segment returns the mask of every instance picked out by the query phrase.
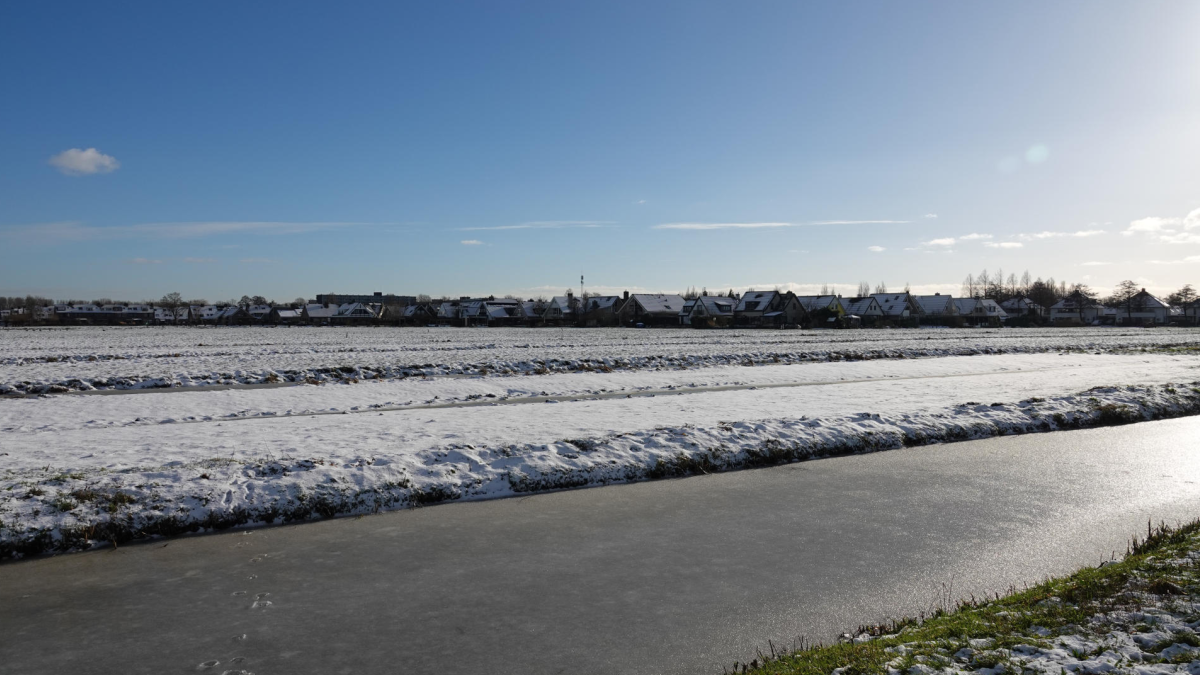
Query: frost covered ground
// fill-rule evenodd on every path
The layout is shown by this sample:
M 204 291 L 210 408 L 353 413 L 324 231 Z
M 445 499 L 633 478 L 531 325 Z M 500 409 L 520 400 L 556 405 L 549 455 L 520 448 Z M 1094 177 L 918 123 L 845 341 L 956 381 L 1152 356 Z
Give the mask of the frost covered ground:
M 1200 525 L 1193 523 L 1178 529 L 1164 528 L 1151 533 L 1146 542 L 1135 542 L 1125 560 L 1113 561 L 1000 598 L 962 602 L 953 613 L 935 609 L 932 619 L 909 619 L 886 626 L 864 628 L 857 636 L 844 635 L 845 644 L 815 647 L 791 653 L 761 655 L 749 664 L 737 664 L 733 671 L 769 675 L 797 675 L 877 673 L 881 675 L 957 675 L 966 673 L 1023 675 L 1107 674 L 1143 675 L 1200 674 Z
M 1061 351 L 1126 351 L 1148 349 L 1197 349 L 1200 345 L 1198 329 L 1082 328 L 1048 329 L 938 329 L 858 331 L 722 331 L 617 329 L 279 328 L 88 327 L 64 329 L 0 330 L 0 393 L 55 393 L 70 390 L 149 388 L 287 382 L 357 381 L 457 374 L 475 375 L 702 367 L 730 365 Z
M 96 543 L 211 528 L 374 511 L 454 499 L 492 498 L 525 492 L 649 479 L 995 435 L 1119 423 L 1200 412 L 1200 359 L 1196 331 L 969 331 L 781 332 L 623 331 L 644 341 L 628 345 L 628 352 L 673 359 L 673 367 L 568 368 L 464 374 L 460 353 L 483 349 L 477 345 L 444 352 L 429 371 L 448 375 L 343 379 L 275 388 L 183 388 L 62 394 L 0 399 L 0 557 L 86 548 Z M 251 330 L 93 329 L 50 333 L 58 361 L 14 361 L 5 372 L 54 366 L 69 379 L 99 364 L 152 363 L 147 335 L 223 336 L 228 341 Z M 295 357 L 302 345 L 289 342 L 288 351 L 264 355 L 262 345 L 223 346 L 268 373 Z M 578 331 L 578 340 L 594 340 L 594 352 L 577 348 L 578 358 L 620 360 L 619 345 L 604 331 Z M 767 358 L 781 341 L 804 354 L 888 353 L 893 359 Z M 97 354 L 111 342 L 130 358 L 117 360 L 61 359 L 69 335 L 83 339 L 74 354 Z M 369 334 L 384 337 L 375 348 L 404 349 L 393 330 L 363 329 L 353 334 L 364 352 Z M 505 331 L 428 329 L 461 345 Z M 335 344 L 316 344 L 308 355 L 336 364 Z M 321 329 L 255 329 L 258 333 L 322 336 Z M 909 358 L 922 340 L 926 358 Z M 530 348 L 510 345 L 493 348 L 507 353 Z M 874 336 L 897 335 L 890 344 Z

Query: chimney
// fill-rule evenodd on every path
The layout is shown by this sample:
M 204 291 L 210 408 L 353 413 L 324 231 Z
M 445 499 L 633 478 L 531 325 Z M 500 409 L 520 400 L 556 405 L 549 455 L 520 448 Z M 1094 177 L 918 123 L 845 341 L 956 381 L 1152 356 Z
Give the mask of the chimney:
M 623 298 L 624 300 L 628 300 L 629 298 L 629 293 L 626 289 L 626 291 L 624 291 Z

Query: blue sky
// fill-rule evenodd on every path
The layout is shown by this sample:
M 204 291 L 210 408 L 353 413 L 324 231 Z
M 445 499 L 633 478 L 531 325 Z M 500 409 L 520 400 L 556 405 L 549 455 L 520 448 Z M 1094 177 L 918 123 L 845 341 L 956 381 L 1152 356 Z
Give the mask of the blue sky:
M 803 291 L 824 284 L 886 283 L 891 287 L 956 291 L 963 277 L 982 268 L 1084 281 L 1104 291 L 1126 277 L 1163 292 L 1200 278 L 1200 3 L 1190 2 L 1064 2 L 592 3 L 6 3 L 0 13 L 0 294 L 152 299 L 172 290 L 212 300 L 256 293 L 284 300 L 326 292 L 547 295 L 577 284 L 581 272 L 593 291 L 787 286 Z

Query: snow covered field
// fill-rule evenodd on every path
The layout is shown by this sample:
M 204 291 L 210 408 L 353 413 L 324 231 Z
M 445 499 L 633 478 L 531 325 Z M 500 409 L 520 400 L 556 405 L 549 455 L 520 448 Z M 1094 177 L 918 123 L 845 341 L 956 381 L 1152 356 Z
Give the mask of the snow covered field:
M 215 527 L 373 511 L 453 499 L 489 498 L 530 491 L 629 481 L 986 436 L 1200 413 L 1200 357 L 1193 350 L 1200 338 L 1198 332 L 1157 330 L 776 332 L 626 331 L 512 331 L 547 342 L 536 350 L 503 331 L 360 329 L 339 349 L 336 339 L 307 346 L 293 336 L 333 336 L 329 329 L 90 329 L 26 334 L 45 344 L 22 346 L 3 368 L 11 383 L 19 372 L 83 379 L 103 365 L 135 374 L 164 360 L 153 357 L 182 336 L 216 342 L 223 355 L 180 356 L 200 369 L 232 354 L 261 371 L 306 363 L 336 364 L 351 357 L 385 365 L 407 349 L 422 353 L 442 376 L 355 378 L 272 388 L 188 388 L 83 393 L 0 399 L 0 557 L 84 548 L 94 543 Z M 648 359 L 640 367 L 519 369 L 525 374 L 462 375 L 465 363 L 536 363 L 535 355 L 549 352 L 568 363 Z M 276 342 L 234 340 L 250 335 L 289 336 Z M 828 359 L 833 354 L 875 354 L 872 360 Z M 75 357 L 105 353 L 128 358 L 92 361 Z M 971 354 L 912 359 L 917 354 Z M 55 363 L 32 354 L 59 354 Z M 65 335 L 84 340 L 71 349 Z M 458 345 L 435 353 L 435 344 Z
M 1050 329 L 940 329 L 860 331 L 723 331 L 615 329 L 285 328 L 88 327 L 64 329 L 0 330 L 0 394 L 17 392 L 48 393 L 75 390 L 198 386 L 218 384 L 393 379 L 418 375 L 501 374 L 694 367 L 756 363 L 801 363 L 814 361 L 1060 351 L 1119 351 L 1200 346 L 1198 329 L 1082 328 Z

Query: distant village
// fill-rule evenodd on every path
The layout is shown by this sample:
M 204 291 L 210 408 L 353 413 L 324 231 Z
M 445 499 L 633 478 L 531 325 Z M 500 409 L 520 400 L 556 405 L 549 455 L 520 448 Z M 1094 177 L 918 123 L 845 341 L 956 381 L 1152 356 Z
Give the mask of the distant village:
M 1110 297 L 1100 298 L 1085 285 L 1035 281 L 984 273 L 966 278 L 960 298 L 947 294 L 923 295 L 860 284 L 853 296 L 844 296 L 824 287 L 818 295 L 800 295 L 780 289 L 717 294 L 691 289 L 685 294 L 635 293 L 600 295 L 570 291 L 552 298 L 478 297 L 440 298 L 374 293 L 364 295 L 331 293 L 280 304 L 259 296 L 221 303 L 185 300 L 174 292 L 155 302 L 125 303 L 107 300 L 55 302 L 39 297 L 0 297 L 0 322 L 7 326 L 158 325 L 203 326 L 523 326 L 746 328 L 864 328 L 868 327 L 971 326 L 1200 325 L 1200 302 L 1189 284 L 1167 298 L 1156 297 L 1129 280 L 1121 283 Z

